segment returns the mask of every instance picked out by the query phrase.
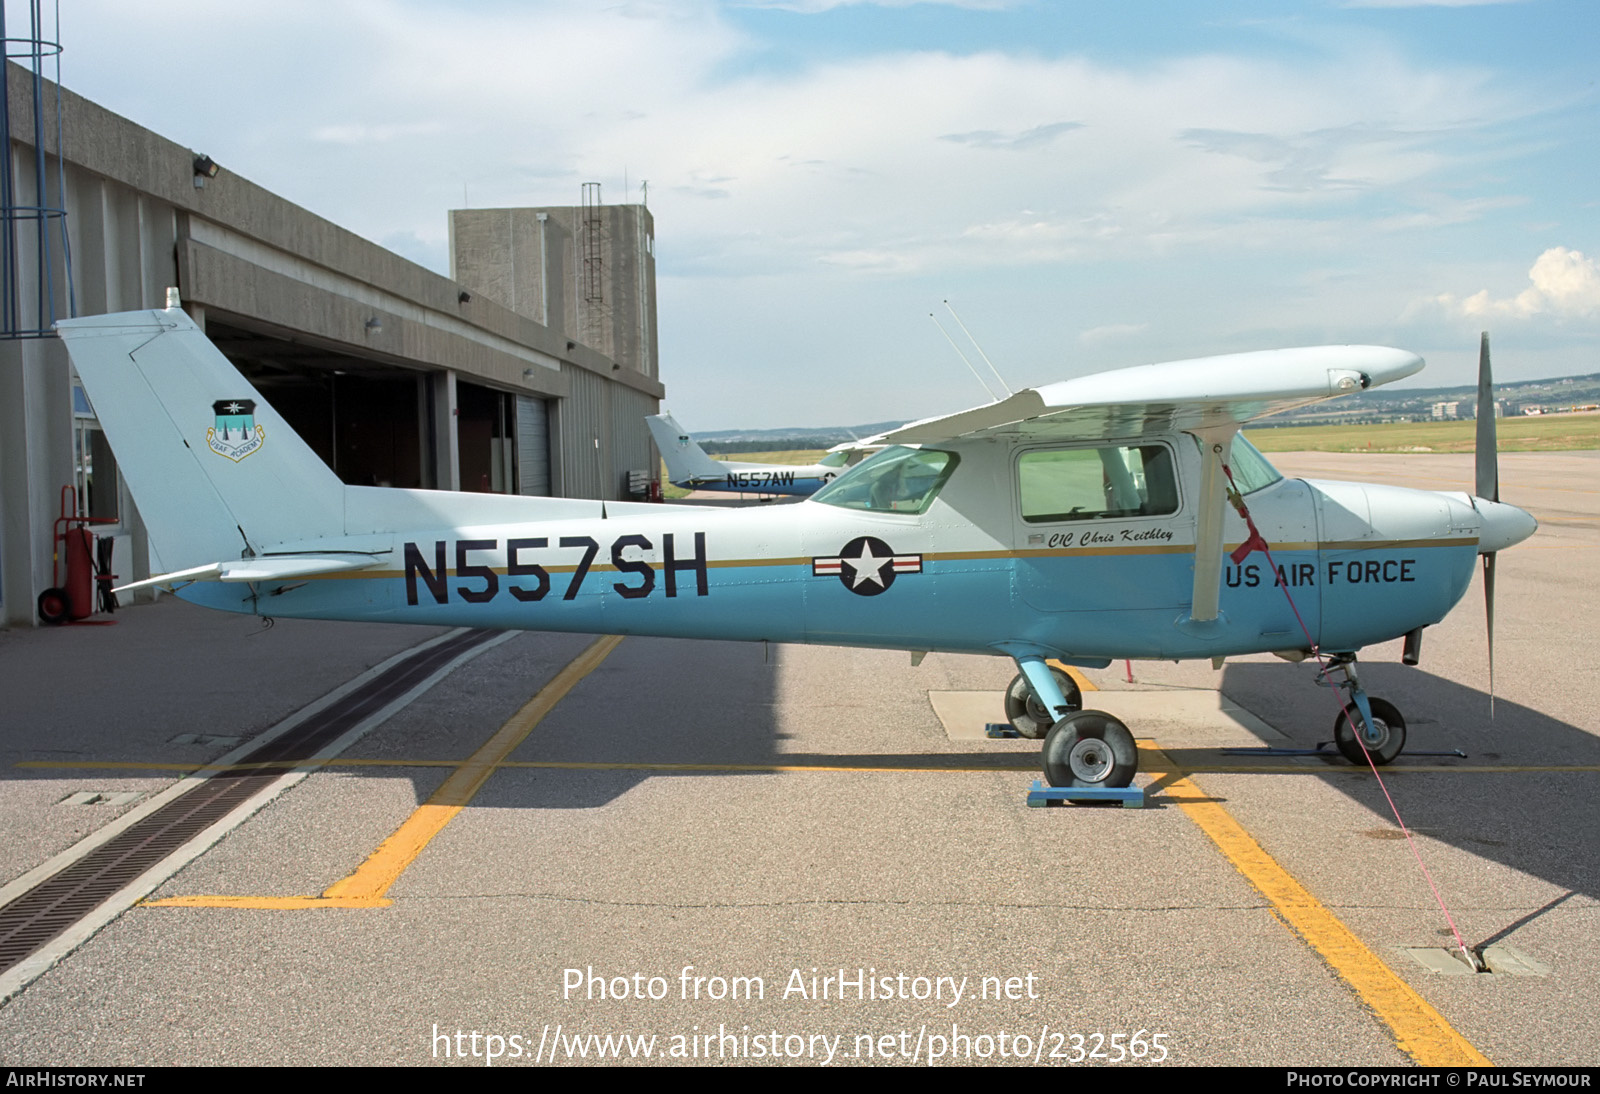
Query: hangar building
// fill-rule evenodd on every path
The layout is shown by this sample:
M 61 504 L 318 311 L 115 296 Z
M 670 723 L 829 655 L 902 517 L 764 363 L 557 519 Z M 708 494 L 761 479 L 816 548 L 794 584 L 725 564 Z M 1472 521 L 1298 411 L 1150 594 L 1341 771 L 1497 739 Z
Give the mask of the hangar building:
M 76 488 L 82 515 L 113 518 L 96 533 L 114 537 L 113 569 L 122 584 L 162 572 L 159 544 L 150 543 L 58 339 L 46 335 L 50 319 L 165 306 L 167 287 L 178 287 L 186 311 L 347 483 L 613 499 L 628 497 L 629 472 L 659 466 L 643 417 L 657 412 L 664 390 L 657 375 L 653 220 L 644 206 L 602 206 L 597 183 L 583 186 L 581 205 L 538 209 L 462 210 L 451 213 L 452 277 L 440 276 L 254 185 L 212 161 L 7 62 L 8 199 L 0 243 L 6 336 L 0 339 L 0 621 L 31 624 L 39 594 L 51 586 L 54 531 L 64 485 Z

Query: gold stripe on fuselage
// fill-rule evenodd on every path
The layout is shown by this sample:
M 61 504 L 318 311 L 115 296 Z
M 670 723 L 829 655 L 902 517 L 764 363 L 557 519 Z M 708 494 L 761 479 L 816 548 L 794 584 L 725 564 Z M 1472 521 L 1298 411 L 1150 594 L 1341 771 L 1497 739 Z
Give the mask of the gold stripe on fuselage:
M 1056 557 L 1060 558 L 1186 554 L 1195 551 L 1192 544 L 1153 546 L 1106 546 L 1102 547 L 939 552 L 922 552 L 923 561 L 968 561 Z M 1477 537 L 1445 539 L 1317 542 L 1313 541 L 1268 544 L 1272 550 L 1284 552 L 1323 551 L 1365 551 L 1477 546 Z M 771 558 L 707 560 L 707 568 L 810 566 L 813 556 Z M 406 576 L 403 570 L 385 569 L 310 575 L 300 580 L 398 579 Z M 578 565 L 549 565 L 543 567 L 548 574 L 569 574 L 577 571 Z M 622 572 L 613 564 L 596 562 L 589 567 L 589 572 Z M 489 567 L 497 576 L 507 576 L 507 567 Z M 443 576 L 461 578 L 454 568 L 447 568 Z M 1242 544 L 1232 543 L 1222 547 L 1226 554 Z M 658 560 L 648 564 L 660 565 Z

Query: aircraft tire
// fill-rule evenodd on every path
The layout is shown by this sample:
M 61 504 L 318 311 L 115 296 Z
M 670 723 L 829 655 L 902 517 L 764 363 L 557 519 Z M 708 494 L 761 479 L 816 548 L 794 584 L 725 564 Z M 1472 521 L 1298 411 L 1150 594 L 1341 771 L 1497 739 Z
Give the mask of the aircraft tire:
M 1121 788 L 1129 785 L 1137 771 L 1137 749 L 1131 733 L 1123 723 L 1104 711 L 1076 711 L 1056 723 L 1047 736 L 1042 750 L 1043 770 L 1047 782 L 1055 787 L 1100 788 Z
M 1336 747 L 1348 761 L 1358 766 L 1366 766 L 1368 754 L 1375 765 L 1385 765 L 1391 762 L 1403 751 L 1406 739 L 1406 725 L 1397 708 L 1382 699 L 1368 698 L 1373 717 L 1382 732 L 1381 738 L 1376 746 L 1368 744 L 1365 751 L 1346 712 L 1342 710 L 1336 720 L 1334 730 Z M 1348 705 L 1354 711 L 1356 705 L 1352 702 Z
M 1022 738 L 1038 740 L 1046 736 L 1056 720 L 1037 698 L 1024 675 L 1018 672 L 1008 687 L 1005 697 L 1005 711 L 1008 720 Z M 1051 665 L 1051 670 L 1071 709 L 1077 711 L 1082 709 L 1082 699 L 1079 687 L 1069 674 Z

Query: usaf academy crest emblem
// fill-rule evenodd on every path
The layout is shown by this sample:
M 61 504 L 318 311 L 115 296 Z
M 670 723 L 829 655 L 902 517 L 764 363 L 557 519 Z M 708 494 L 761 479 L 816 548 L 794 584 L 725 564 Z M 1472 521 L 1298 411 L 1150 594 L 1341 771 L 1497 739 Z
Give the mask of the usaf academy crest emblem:
M 237 462 L 258 450 L 264 442 L 264 432 L 254 419 L 255 404 L 252 399 L 220 400 L 213 404 L 215 425 L 207 430 L 208 446 L 215 452 Z

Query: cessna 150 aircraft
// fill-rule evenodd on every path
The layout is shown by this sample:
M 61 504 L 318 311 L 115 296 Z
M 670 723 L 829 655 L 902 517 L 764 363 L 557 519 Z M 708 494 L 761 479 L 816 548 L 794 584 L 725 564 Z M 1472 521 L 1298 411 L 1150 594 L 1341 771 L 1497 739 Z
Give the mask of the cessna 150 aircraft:
M 1414 374 L 1424 363 L 1413 353 L 1364 345 L 1290 349 L 1129 368 L 1040 387 L 962 413 L 909 424 L 877 438 L 889 446 L 795 506 L 735 510 L 353 486 L 341 482 L 170 299 L 170 308 L 67 320 L 57 325 L 169 574 L 149 580 L 210 608 L 274 616 L 827 644 L 1004 655 L 1021 669 L 1007 704 L 1022 732 L 1043 738 L 1044 773 L 1054 786 L 1127 786 L 1138 765 L 1132 734 L 1112 716 L 1083 709 L 1046 661 L 1101 668 L 1114 659 L 1214 658 L 1263 652 L 1324 658 L 1323 678 L 1349 693 L 1335 739 L 1353 762 L 1389 762 L 1404 747 L 1405 724 L 1395 707 L 1364 695 L 1355 675 L 1356 650 L 1403 635 L 1414 662 L 1422 628 L 1441 619 L 1465 592 L 1480 555 L 1491 583 L 1494 554 L 1535 531 L 1528 513 L 1497 501 L 1492 416 L 1480 426 L 1478 495 L 1284 479 L 1238 432 L 1243 422 Z
M 833 450 L 818 463 L 809 465 L 784 465 L 722 461 L 711 458 L 678 424 L 669 413 L 645 418 L 667 468 L 669 482 L 681 488 L 710 491 L 809 496 L 837 477 L 849 463 L 849 445 Z

